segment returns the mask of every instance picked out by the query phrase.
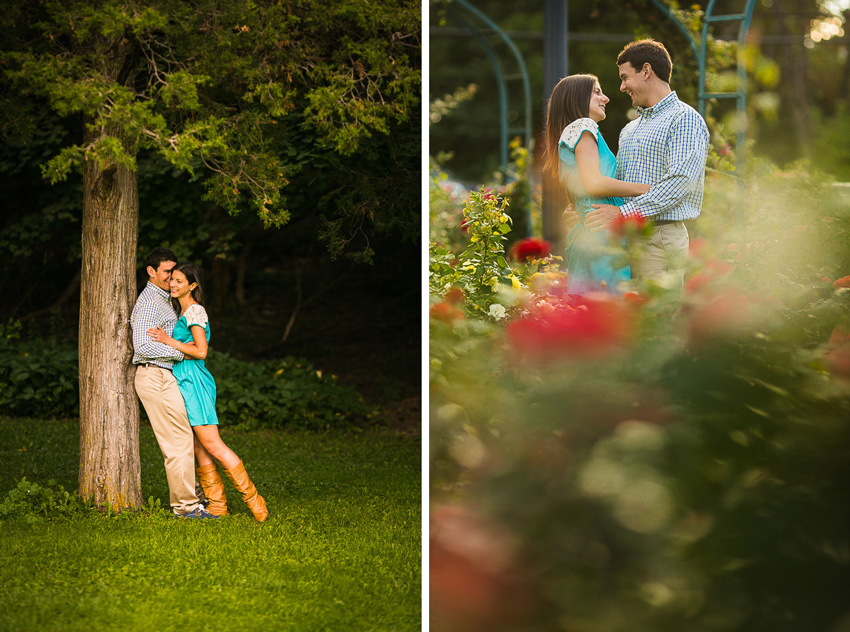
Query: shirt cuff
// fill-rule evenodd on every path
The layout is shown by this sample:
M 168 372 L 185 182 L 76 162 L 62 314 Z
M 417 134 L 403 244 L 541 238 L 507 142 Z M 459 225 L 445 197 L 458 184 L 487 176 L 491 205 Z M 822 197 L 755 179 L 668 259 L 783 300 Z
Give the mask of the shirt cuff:
M 634 201 L 630 201 L 625 203 L 619 207 L 620 212 L 622 216 L 627 217 L 638 217 L 642 216 L 640 209 Z

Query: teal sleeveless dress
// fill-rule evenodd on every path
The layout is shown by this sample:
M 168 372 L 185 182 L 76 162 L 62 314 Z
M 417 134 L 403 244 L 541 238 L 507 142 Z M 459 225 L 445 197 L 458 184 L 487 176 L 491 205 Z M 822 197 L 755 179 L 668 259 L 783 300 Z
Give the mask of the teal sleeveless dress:
M 570 231 L 567 238 L 566 257 L 568 277 L 567 294 L 582 294 L 601 291 L 619 294 L 621 284 L 631 279 L 630 263 L 624 245 L 612 243 L 608 231 L 592 232 L 586 228 L 584 223 L 587 213 L 593 210 L 591 205 L 599 203 L 619 206 L 624 203 L 621 197 L 592 197 L 585 191 L 579 173 L 574 150 L 582 134 L 589 133 L 595 138 L 598 148 L 601 175 L 616 178 L 616 158 L 605 142 L 595 121 L 589 118 L 581 118 L 569 124 L 563 131 L 559 141 L 559 180 L 572 200 L 580 220 Z
M 183 397 L 191 426 L 208 425 L 219 425 L 215 408 L 216 396 L 216 386 L 213 377 L 206 368 L 203 360 L 192 359 L 187 356 L 183 361 L 174 363 L 173 374 Z M 205 310 L 199 304 L 191 305 L 178 320 L 174 328 L 172 337 L 179 342 L 190 343 L 194 340 L 192 335 L 190 323 L 203 324 L 207 342 L 210 340 L 210 327 Z

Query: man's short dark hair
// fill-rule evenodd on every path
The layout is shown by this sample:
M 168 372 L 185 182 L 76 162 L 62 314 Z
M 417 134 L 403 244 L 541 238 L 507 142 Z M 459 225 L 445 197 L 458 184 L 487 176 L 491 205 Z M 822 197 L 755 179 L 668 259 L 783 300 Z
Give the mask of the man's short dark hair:
M 662 43 L 651 39 L 643 39 L 628 44 L 620 53 L 617 60 L 617 66 L 629 62 L 636 71 L 640 71 L 647 62 L 652 68 L 654 73 L 663 81 L 669 83 L 672 72 L 672 60 L 667 50 Z
M 177 257 L 171 250 L 161 247 L 156 247 L 148 255 L 145 262 L 145 266 L 154 268 L 154 270 L 158 270 L 160 264 L 164 261 L 168 261 L 177 262 Z

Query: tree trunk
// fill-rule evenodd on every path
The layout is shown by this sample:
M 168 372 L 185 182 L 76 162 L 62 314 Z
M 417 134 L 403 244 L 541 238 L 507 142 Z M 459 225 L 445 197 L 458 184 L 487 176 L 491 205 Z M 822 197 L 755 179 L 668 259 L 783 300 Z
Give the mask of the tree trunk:
M 102 170 L 94 160 L 89 160 L 83 172 L 84 195 L 83 208 L 81 295 L 79 341 L 80 408 L 80 454 L 79 491 L 82 496 L 92 498 L 99 505 L 110 505 L 114 511 L 142 507 L 139 446 L 139 408 L 133 383 L 132 344 L 130 317 L 136 297 L 135 270 L 138 227 L 138 193 L 136 172 L 124 167 L 114 165 Z

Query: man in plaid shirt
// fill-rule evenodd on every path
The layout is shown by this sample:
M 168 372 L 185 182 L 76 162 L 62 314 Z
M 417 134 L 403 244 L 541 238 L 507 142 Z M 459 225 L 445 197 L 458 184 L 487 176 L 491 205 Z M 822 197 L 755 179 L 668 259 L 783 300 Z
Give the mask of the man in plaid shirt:
M 170 504 L 176 516 L 186 518 L 213 518 L 201 503 L 196 492 L 195 482 L 194 435 L 189 422 L 184 401 L 172 372 L 174 362 L 183 360 L 183 354 L 172 347 L 151 339 L 146 332 L 158 326 L 163 328 L 170 336 L 177 321 L 177 315 L 171 303 L 170 287 L 171 273 L 177 261 L 173 251 L 157 247 L 146 258 L 146 268 L 149 278 L 147 285 L 139 296 L 131 316 L 134 352 L 133 363 L 137 365 L 135 380 L 135 388 L 149 418 L 164 459 L 170 495 Z
M 705 166 L 710 135 L 704 120 L 692 107 L 680 101 L 669 85 L 672 68 L 672 61 L 664 45 L 649 38 L 628 44 L 620 54 L 617 61 L 621 81 L 620 90 L 630 96 L 639 116 L 624 127 L 619 138 L 617 177 L 622 180 L 652 185 L 649 192 L 628 200 L 621 206 L 593 204 L 595 210 L 587 214 L 586 227 L 598 231 L 617 217 L 643 217 L 654 222 L 652 235 L 640 242 L 632 274 L 637 278 L 649 279 L 665 286 L 681 288 L 689 247 L 688 231 L 683 221 L 699 217 L 702 204 Z

